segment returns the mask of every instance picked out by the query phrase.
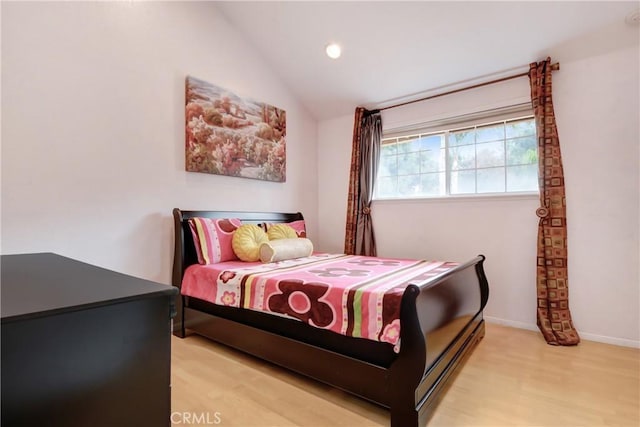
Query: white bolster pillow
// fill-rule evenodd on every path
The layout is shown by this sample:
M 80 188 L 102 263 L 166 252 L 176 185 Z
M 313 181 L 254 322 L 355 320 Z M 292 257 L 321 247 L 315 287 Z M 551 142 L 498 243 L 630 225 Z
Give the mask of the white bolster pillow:
M 260 259 L 263 263 L 267 263 L 292 259 L 310 256 L 313 251 L 313 244 L 308 238 L 287 238 L 285 239 L 279 239 L 265 242 L 260 245 Z

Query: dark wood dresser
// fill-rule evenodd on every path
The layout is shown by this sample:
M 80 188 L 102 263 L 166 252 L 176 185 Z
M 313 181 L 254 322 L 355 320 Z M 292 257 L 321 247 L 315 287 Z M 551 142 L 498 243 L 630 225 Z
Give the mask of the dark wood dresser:
M 50 253 L 1 255 L 1 423 L 3 427 L 20 426 L 93 426 L 142 426 L 157 427 L 170 425 L 170 379 L 171 319 L 174 314 L 176 288 L 129 276 Z

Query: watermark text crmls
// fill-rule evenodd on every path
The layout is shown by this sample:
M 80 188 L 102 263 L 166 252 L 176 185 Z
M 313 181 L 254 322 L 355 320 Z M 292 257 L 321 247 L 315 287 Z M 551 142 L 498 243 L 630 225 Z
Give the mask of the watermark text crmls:
M 170 420 L 172 424 L 179 425 L 218 425 L 222 422 L 221 413 L 219 412 L 180 412 L 176 411 L 171 413 Z

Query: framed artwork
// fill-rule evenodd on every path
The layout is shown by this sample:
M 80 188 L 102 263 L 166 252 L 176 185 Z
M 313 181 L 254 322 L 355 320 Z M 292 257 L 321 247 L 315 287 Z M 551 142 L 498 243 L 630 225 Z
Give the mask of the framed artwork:
M 185 166 L 187 171 L 224 175 L 279 182 L 286 182 L 286 111 L 268 104 L 240 97 L 230 91 L 199 79 L 187 75 L 186 82 L 186 104 L 185 117 L 186 121 Z

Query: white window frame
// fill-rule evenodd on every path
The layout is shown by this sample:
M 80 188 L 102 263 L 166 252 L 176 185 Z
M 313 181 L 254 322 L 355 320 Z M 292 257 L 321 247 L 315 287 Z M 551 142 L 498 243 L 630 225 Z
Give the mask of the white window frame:
M 476 178 L 474 193 L 451 194 L 450 188 L 452 171 L 449 162 L 449 141 L 448 134 L 453 131 L 476 127 L 525 119 L 529 118 L 533 119 L 533 112 L 530 102 L 468 114 L 423 123 L 419 123 L 391 129 L 384 129 L 382 139 L 398 138 L 421 135 L 419 136 L 442 134 L 446 134 L 445 145 L 445 194 L 412 196 L 400 195 L 393 197 L 383 197 L 378 194 L 378 177 L 375 179 L 373 201 L 395 201 L 418 200 L 451 199 L 505 197 L 539 197 L 539 189 L 528 191 L 507 191 L 508 187 L 505 181 L 505 191 L 501 192 L 484 192 L 478 193 L 478 182 Z M 478 171 L 486 168 L 482 167 L 478 168 L 476 164 L 472 170 Z M 508 166 L 505 159 L 505 180 L 507 175 L 506 170 Z

